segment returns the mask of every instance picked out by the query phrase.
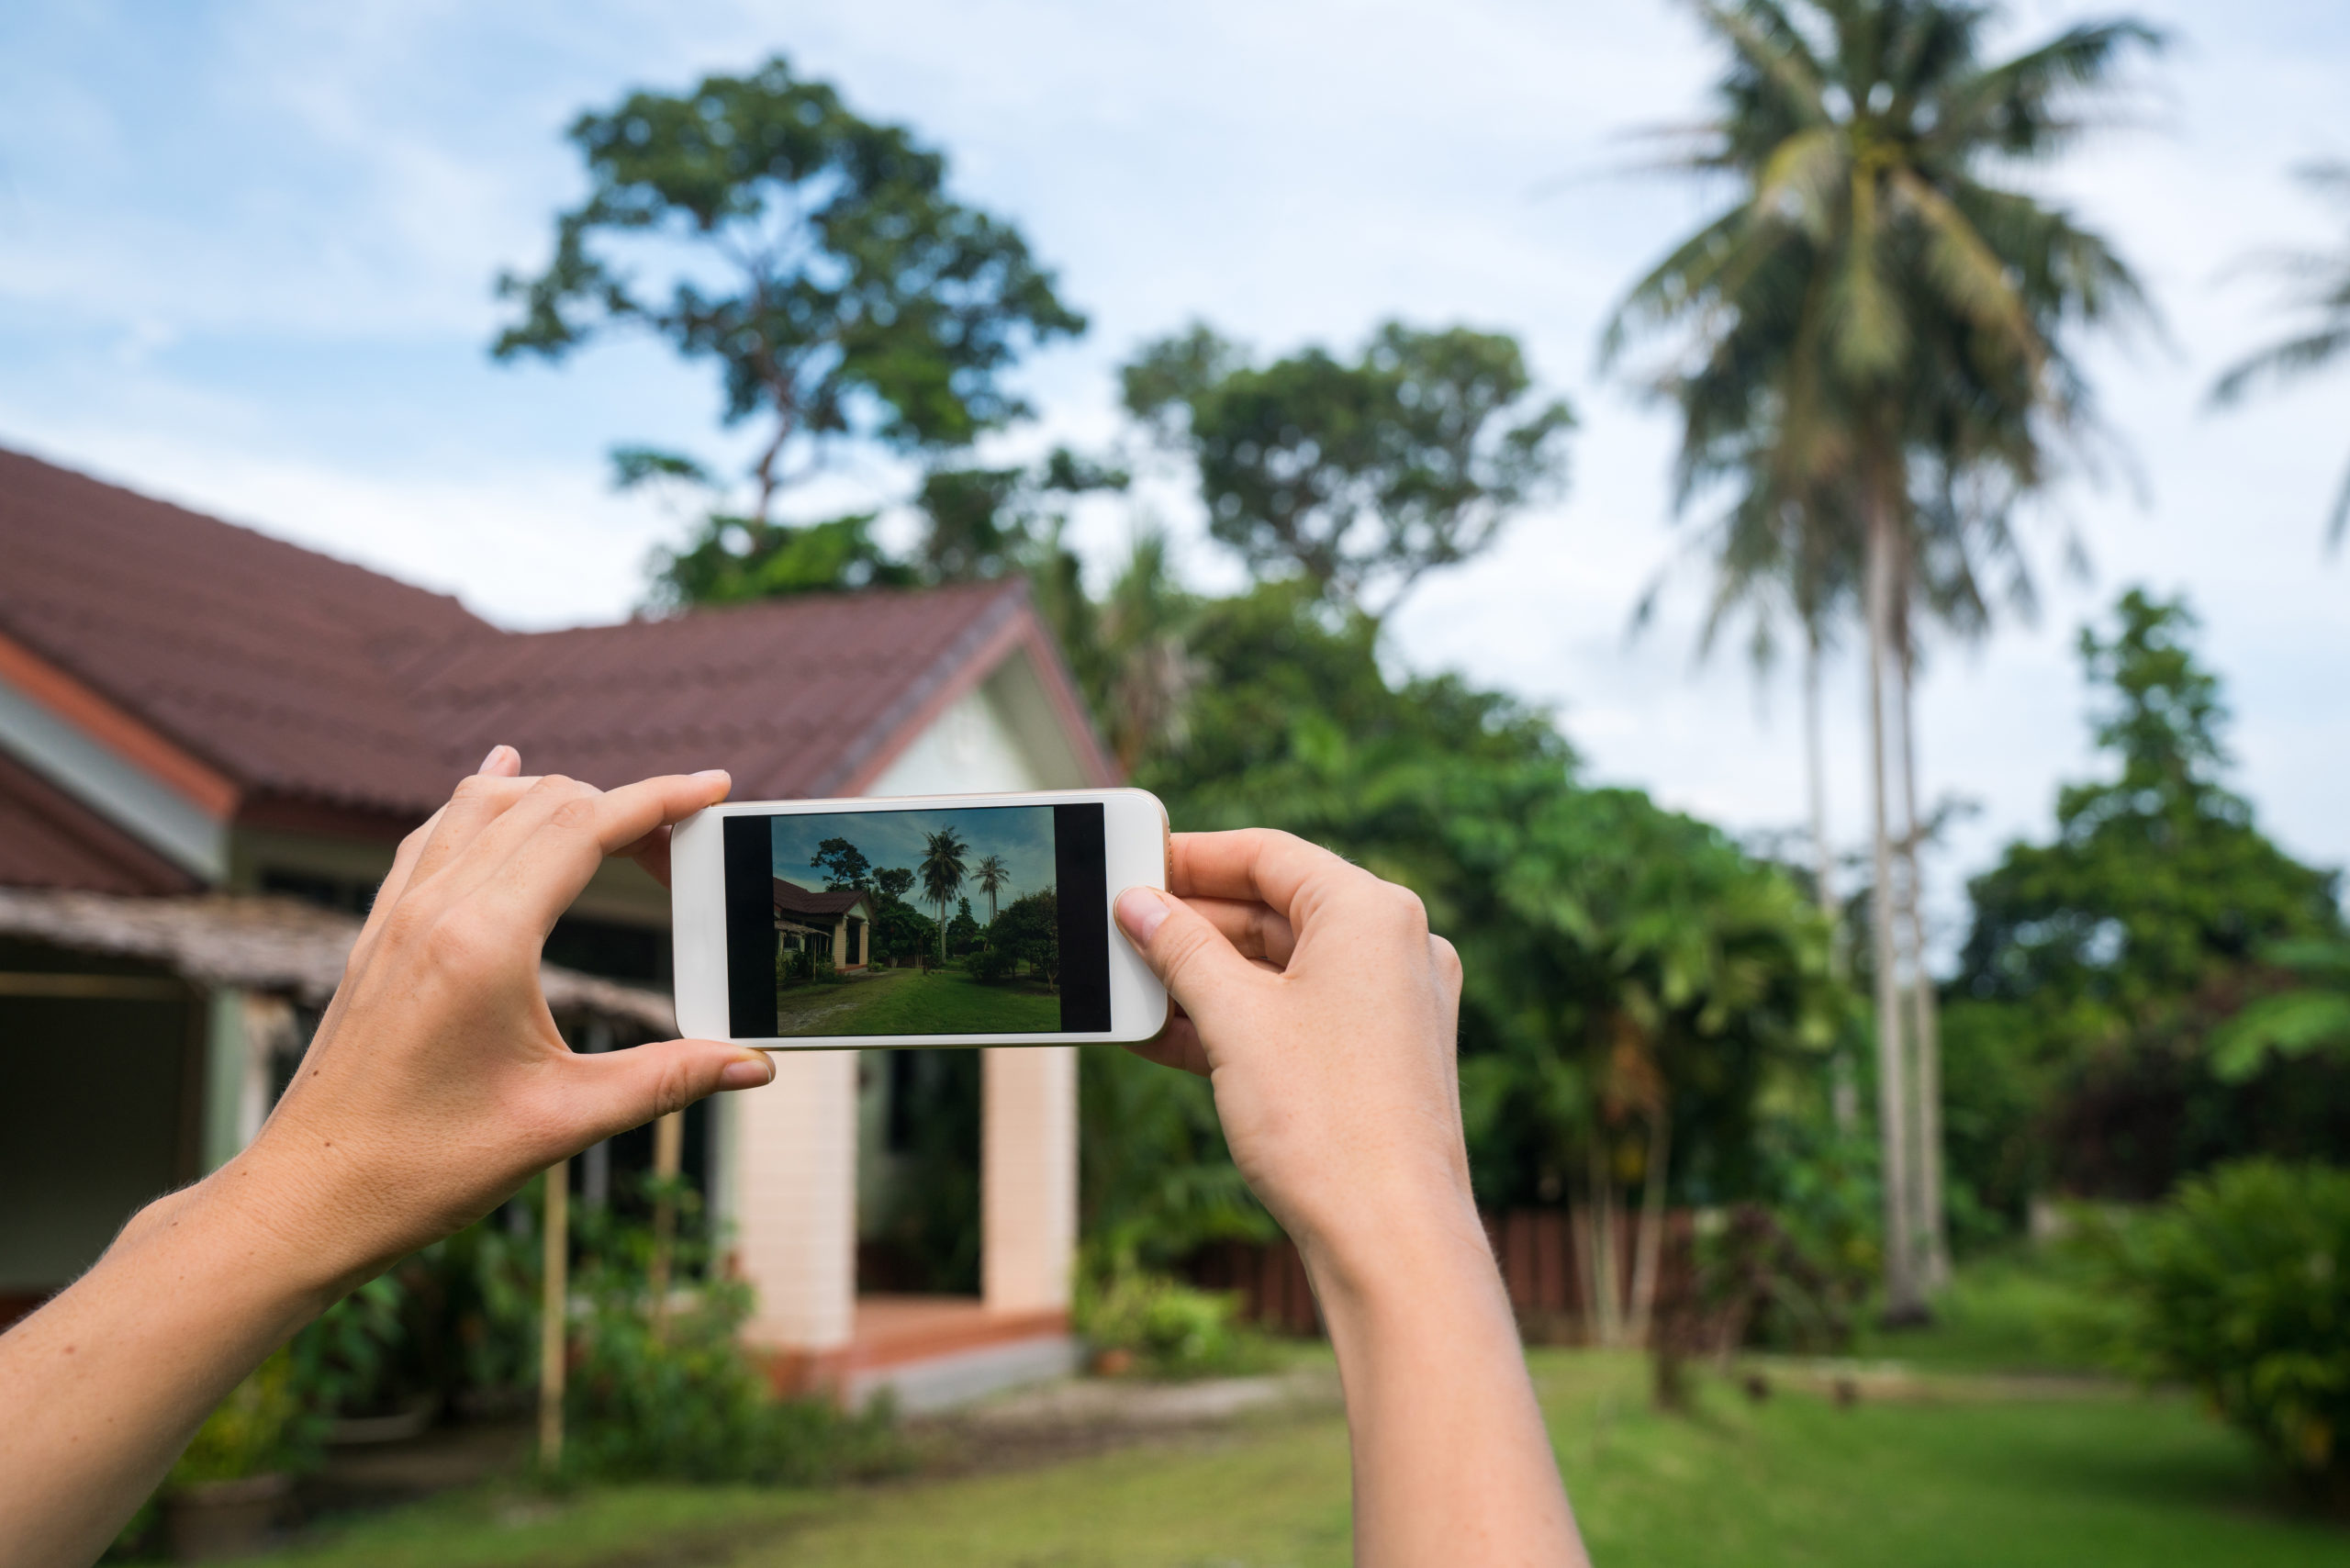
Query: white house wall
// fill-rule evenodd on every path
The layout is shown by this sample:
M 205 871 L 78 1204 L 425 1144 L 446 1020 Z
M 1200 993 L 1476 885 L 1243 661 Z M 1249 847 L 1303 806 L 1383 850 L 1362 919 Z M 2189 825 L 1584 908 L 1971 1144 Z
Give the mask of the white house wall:
M 990 688 L 992 681 L 980 683 L 951 705 L 884 770 L 867 791 L 873 797 L 1027 790 L 1058 786 L 1023 741 Z

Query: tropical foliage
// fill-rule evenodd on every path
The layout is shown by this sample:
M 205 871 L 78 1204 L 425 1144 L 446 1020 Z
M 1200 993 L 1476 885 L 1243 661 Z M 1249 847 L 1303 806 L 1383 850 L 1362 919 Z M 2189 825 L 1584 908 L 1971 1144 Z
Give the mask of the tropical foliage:
M 2028 1194 L 2046 1188 L 2103 1197 L 2157 1198 L 2182 1174 L 2234 1153 L 2315 1153 L 2350 1137 L 2350 1074 L 2325 1058 L 2263 1061 L 2285 1039 L 2315 1044 L 2326 1003 L 2286 1000 L 2276 945 L 2321 959 L 2309 978 L 2323 982 L 2322 955 L 2341 940 L 2338 877 L 2300 864 L 2259 832 L 2250 804 L 2224 786 L 2223 704 L 2218 680 L 2196 657 L 2188 606 L 2132 589 L 2120 598 L 2109 631 L 2084 630 L 2080 655 L 2100 700 L 2091 734 L 2116 767 L 2110 777 L 2062 789 L 2052 843 L 2010 845 L 1998 866 L 1971 883 L 1975 919 L 1950 995 L 1953 1058 L 1968 1064 L 1952 1084 L 1963 1175 L 1994 1206 L 2018 1215 Z
M 1354 364 L 1313 346 L 1261 367 L 1203 324 L 1145 347 L 1122 372 L 1126 409 L 1193 462 L 1212 532 L 1259 575 L 1298 574 L 1347 607 L 1378 614 L 1392 609 L 1426 573 L 1479 554 L 1522 505 L 1555 488 L 1563 476 L 1563 437 L 1574 421 L 1564 401 L 1539 401 L 1516 339 L 1459 327 L 1428 332 L 1392 320 L 1378 327 Z
M 620 329 L 643 331 L 719 371 L 724 421 L 759 427 L 745 502 L 699 458 L 635 446 L 614 452 L 615 480 L 624 487 L 660 481 L 704 492 L 705 519 L 695 540 L 664 564 L 655 587 L 678 603 L 907 579 L 872 543 L 869 513 L 804 526 L 778 520 L 778 499 L 844 439 L 913 453 L 957 448 L 1027 413 L 1002 376 L 1024 348 L 1084 330 L 1014 227 L 948 194 L 946 160 L 903 128 L 861 118 L 829 84 L 803 78 L 779 55 L 746 76 L 711 75 L 685 93 L 635 92 L 607 111 L 580 115 L 568 132 L 590 177 L 588 197 L 556 218 L 553 257 L 539 275 L 503 274 L 498 291 L 518 309 L 492 346 L 496 357 L 560 359 Z
M 1949 0 L 1702 0 L 1697 17 L 1729 61 L 1706 123 L 1668 138 L 1666 162 L 1734 191 L 1731 201 L 1633 286 L 1605 334 L 1603 357 L 1617 362 L 1637 337 L 1667 339 L 1664 361 L 1641 378 L 1681 416 L 1678 486 L 1684 501 L 1727 487 L 1731 498 L 1707 546 L 1718 564 L 1715 622 L 1736 610 L 1793 614 L 1815 651 L 1831 622 L 1857 610 L 1866 629 L 1874 845 L 1871 912 L 1889 1291 L 1897 1314 L 1921 1311 L 1923 1285 L 1943 1269 L 1936 1018 L 1925 980 L 1910 693 L 1925 620 L 1975 636 L 2001 592 L 2029 607 L 2031 588 L 2012 527 L 2020 504 L 2044 487 L 2094 424 L 2090 394 L 2069 345 L 2078 332 L 2143 310 L 2139 285 L 2111 247 L 2018 179 L 2074 144 L 2112 94 L 2123 57 L 2159 40 L 2135 21 L 2084 23 L 2003 62 L 1985 58 L 1989 8 Z
M 2335 1510 L 2350 1514 L 2350 1170 L 2256 1160 L 2221 1169 L 2186 1182 L 2158 1214 L 2108 1230 L 2098 1242 L 2109 1285 L 2124 1309 L 2120 1347 L 2125 1364 L 2145 1376 L 2189 1383 L 2222 1417 L 2252 1436 L 2288 1473 Z
M 2350 358 L 2350 239 L 2333 252 L 2293 251 L 2257 258 L 2264 268 L 2285 285 L 2288 305 L 2303 313 L 2305 319 L 2289 336 L 2249 356 L 2227 371 L 2213 386 L 2212 400 L 2222 407 L 2236 404 L 2264 386 L 2280 386 L 2319 373 Z M 2304 164 L 2299 174 L 2312 191 L 2350 218 L 2350 162 L 2326 161 Z M 2328 543 L 2337 548 L 2350 528 L 2350 474 L 2346 472 L 2327 521 Z

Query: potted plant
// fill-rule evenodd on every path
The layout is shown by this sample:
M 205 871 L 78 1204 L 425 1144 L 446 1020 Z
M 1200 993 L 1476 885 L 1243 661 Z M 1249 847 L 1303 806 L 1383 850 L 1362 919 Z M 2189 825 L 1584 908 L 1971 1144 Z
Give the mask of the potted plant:
M 292 1488 L 292 1470 L 298 1453 L 301 1410 L 290 1355 L 282 1350 L 235 1388 L 206 1421 L 166 1480 L 163 1505 L 166 1533 L 175 1557 L 187 1561 L 246 1554 L 262 1545 Z

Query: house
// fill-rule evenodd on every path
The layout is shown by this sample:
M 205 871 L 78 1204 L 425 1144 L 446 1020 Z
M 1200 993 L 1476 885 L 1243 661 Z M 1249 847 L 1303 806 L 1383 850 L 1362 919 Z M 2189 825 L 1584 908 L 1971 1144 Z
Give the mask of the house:
M 804 953 L 827 958 L 840 970 L 864 969 L 870 962 L 870 927 L 874 916 L 870 895 L 860 890 L 814 890 L 781 878 L 774 878 L 773 906 L 778 954 Z
M 299 1056 L 392 850 L 493 744 L 516 745 L 528 767 L 609 786 L 655 772 L 728 767 L 739 800 L 1099 786 L 1114 776 L 1051 640 L 1018 583 L 816 597 L 620 624 L 524 634 L 487 624 L 453 599 L 17 454 L 0 451 L 0 1310 L 25 1311 L 86 1265 L 135 1206 L 225 1160 L 254 1133 Z M 1071 1047 L 989 1049 L 981 1070 L 981 1291 L 968 1300 L 878 1300 L 857 1294 L 858 1189 L 887 1152 L 859 1143 L 897 1079 L 863 1052 L 786 1053 L 771 1086 L 695 1108 L 684 1130 L 687 1172 L 702 1184 L 759 1299 L 750 1331 L 785 1384 L 861 1392 L 888 1383 L 916 1406 L 1063 1365 L 1076 1215 L 1076 1060 Z M 547 944 L 549 1000 L 576 1048 L 608 1048 L 668 1030 L 666 892 L 632 863 L 613 863 L 586 890 Z M 865 960 L 870 908 L 778 884 L 778 934 Z M 599 1202 L 640 1133 L 572 1162 L 583 1202 Z

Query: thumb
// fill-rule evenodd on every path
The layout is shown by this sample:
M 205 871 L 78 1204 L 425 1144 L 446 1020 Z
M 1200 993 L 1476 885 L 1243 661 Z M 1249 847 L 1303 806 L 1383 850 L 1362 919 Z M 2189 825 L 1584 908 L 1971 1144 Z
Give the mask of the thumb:
M 766 1052 L 709 1040 L 674 1039 L 614 1051 L 575 1055 L 564 1059 L 570 1081 L 568 1097 L 583 1148 L 682 1108 L 716 1092 L 760 1087 L 773 1081 L 776 1067 Z
M 1121 894 L 1114 908 L 1119 926 L 1178 1003 L 1195 1020 L 1206 1023 L 1237 991 L 1259 983 L 1261 975 L 1211 923 L 1178 898 L 1154 888 L 1131 887 Z

